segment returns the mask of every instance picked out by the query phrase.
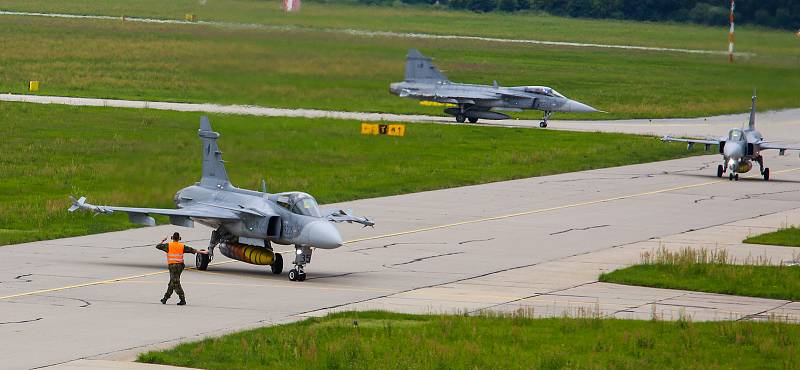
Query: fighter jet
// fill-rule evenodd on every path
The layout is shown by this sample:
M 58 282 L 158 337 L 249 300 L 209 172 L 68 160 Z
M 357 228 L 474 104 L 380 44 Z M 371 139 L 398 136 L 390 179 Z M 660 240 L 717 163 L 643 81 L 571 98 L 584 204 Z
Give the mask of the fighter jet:
M 748 127 L 744 129 L 734 128 L 730 130 L 727 136 L 714 139 L 687 139 L 668 136 L 663 137 L 662 141 L 684 142 L 688 143 L 687 149 L 691 149 L 694 144 L 704 144 L 707 151 L 713 145 L 719 145 L 719 152 L 724 158 L 724 163 L 717 166 L 717 177 L 721 177 L 728 171 L 729 181 L 738 180 L 740 173 L 745 173 L 751 170 L 753 161 L 759 164 L 760 172 L 766 182 L 770 177 L 769 168 L 765 168 L 763 158 L 760 152 L 767 149 L 778 149 L 780 155 L 784 155 L 786 150 L 800 150 L 800 147 L 787 146 L 764 140 L 763 136 L 755 129 L 756 103 L 757 97 L 753 95 Z
M 312 195 L 301 192 L 268 193 L 262 179 L 262 192 L 238 188 L 232 185 L 228 177 L 217 142 L 219 134 L 213 131 L 208 118 L 204 116 L 200 122 L 199 136 L 202 143 L 202 175 L 200 181 L 177 192 L 173 198 L 177 209 L 144 208 L 94 205 L 87 203 L 85 196 L 77 200 L 71 197 L 73 203 L 69 211 L 83 210 L 101 214 L 125 212 L 133 223 L 154 226 L 156 221 L 149 215 L 168 215 L 171 224 L 186 227 L 194 227 L 194 221 L 215 229 L 211 235 L 208 255 L 196 254 L 196 267 L 200 270 L 205 270 L 213 259 L 216 246 L 224 256 L 255 265 L 270 265 L 272 274 L 280 274 L 283 269 L 283 259 L 280 253 L 275 253 L 271 243 L 295 246 L 294 268 L 288 273 L 290 281 L 304 281 L 306 277 L 304 267 L 311 262 L 313 248 L 332 249 L 340 247 L 344 242 L 333 223 L 344 222 L 373 226 L 375 222 L 365 217 L 354 216 L 349 210 L 340 209 L 321 211 Z
M 417 49 L 410 49 L 407 56 L 404 82 L 390 83 L 390 92 L 398 96 L 433 102 L 451 104 L 456 106 L 445 109 L 444 113 L 455 116 L 457 122 L 462 123 L 466 120 L 475 124 L 480 118 L 495 120 L 510 119 L 508 115 L 493 110 L 521 111 L 527 109 L 535 109 L 545 112 L 539 127 L 547 127 L 547 122 L 553 112 L 564 112 L 587 113 L 601 111 L 582 103 L 568 98 L 549 87 L 539 86 L 501 87 L 495 80 L 492 86 L 486 85 L 466 84 L 452 82 L 431 63 L 431 59 L 422 55 Z

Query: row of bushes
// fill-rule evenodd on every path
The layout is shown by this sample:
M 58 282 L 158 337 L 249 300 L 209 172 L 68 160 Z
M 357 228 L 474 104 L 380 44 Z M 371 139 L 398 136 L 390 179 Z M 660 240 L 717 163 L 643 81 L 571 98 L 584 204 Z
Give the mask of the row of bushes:
M 555 15 L 577 17 L 626 19 L 648 21 L 666 21 L 691 22 L 709 25 L 727 25 L 730 3 L 726 0 L 357 0 L 360 2 L 370 4 L 391 4 L 397 1 L 408 4 L 420 4 L 483 12 L 497 11 L 512 12 L 531 9 L 543 11 Z M 794 29 L 800 27 L 800 0 L 769 0 L 747 1 L 740 0 L 735 13 L 737 23 L 748 23 L 777 28 Z

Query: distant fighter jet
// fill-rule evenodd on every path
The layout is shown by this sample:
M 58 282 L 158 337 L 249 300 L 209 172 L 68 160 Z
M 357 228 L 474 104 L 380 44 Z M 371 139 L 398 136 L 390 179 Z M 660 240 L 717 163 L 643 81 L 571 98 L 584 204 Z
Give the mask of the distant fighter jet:
M 457 106 L 444 109 L 445 113 L 456 117 L 457 122 L 462 123 L 466 120 L 475 124 L 480 118 L 493 120 L 510 119 L 508 115 L 492 110 L 520 111 L 524 109 L 534 109 L 545 112 L 539 127 L 547 127 L 547 122 L 553 112 L 571 112 L 582 113 L 599 112 L 597 109 L 567 98 L 550 87 L 538 86 L 500 87 L 495 80 L 493 86 L 456 83 L 452 82 L 433 65 L 430 58 L 424 56 L 417 49 L 410 49 L 406 61 L 404 81 L 390 84 L 390 92 L 396 95 L 426 101 L 453 104 Z
M 168 216 L 171 224 L 186 227 L 193 227 L 195 221 L 215 229 L 211 236 L 208 255 L 197 254 L 196 266 L 200 270 L 206 270 L 214 255 L 214 248 L 218 246 L 222 254 L 230 258 L 257 265 L 269 265 L 273 274 L 281 274 L 283 267 L 283 259 L 280 253 L 274 253 L 271 244 L 295 245 L 294 268 L 289 271 L 289 279 L 293 281 L 305 281 L 304 265 L 311 263 L 312 248 L 335 249 L 344 243 L 333 222 L 357 223 L 367 226 L 374 226 L 374 222 L 365 217 L 358 217 L 345 210 L 320 211 L 314 198 L 308 194 L 300 192 L 266 193 L 266 183 L 262 181 L 262 192 L 236 188 L 230 182 L 217 143 L 218 133 L 213 132 L 208 118 L 204 116 L 200 122 L 199 136 L 202 142 L 202 176 L 200 181 L 177 192 L 174 198 L 177 209 L 140 208 L 109 206 L 98 206 L 86 203 L 86 198 L 74 199 L 69 211 L 83 210 L 106 214 L 118 211 L 127 213 L 131 222 L 151 226 L 155 226 L 155 220 L 148 215 L 153 214 Z
M 704 144 L 707 151 L 711 145 L 719 145 L 719 153 L 724 156 L 724 165 L 720 164 L 717 168 L 717 178 L 729 171 L 729 179 L 738 181 L 738 174 L 748 172 L 752 167 L 751 161 L 757 162 L 760 167 L 760 172 L 764 180 L 768 181 L 770 177 L 769 168 L 764 167 L 763 158 L 760 152 L 766 149 L 778 149 L 780 155 L 784 155 L 786 150 L 800 150 L 800 147 L 794 147 L 777 144 L 773 142 L 765 141 L 762 135 L 755 128 L 756 104 L 757 96 L 752 96 L 752 102 L 748 128 L 744 129 L 735 128 L 730 130 L 727 137 L 723 137 L 716 139 L 685 139 L 668 136 L 663 137 L 661 141 L 687 142 L 690 150 L 694 144 Z

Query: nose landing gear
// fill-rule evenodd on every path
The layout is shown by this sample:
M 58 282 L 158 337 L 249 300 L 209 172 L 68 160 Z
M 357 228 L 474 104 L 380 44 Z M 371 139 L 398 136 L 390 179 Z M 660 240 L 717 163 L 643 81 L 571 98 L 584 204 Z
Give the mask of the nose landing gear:
M 310 247 L 304 246 L 296 246 L 296 250 L 295 259 L 294 263 L 295 267 L 289 271 L 289 277 L 290 281 L 302 281 L 306 280 L 306 274 L 303 269 L 305 265 L 311 263 L 312 250 Z
M 723 175 L 725 171 L 725 169 L 723 165 L 718 165 L 717 170 L 717 177 L 721 178 Z
M 730 174 L 729 175 L 729 180 L 732 181 L 738 181 L 739 178 L 738 173 L 732 173 Z
M 544 114 L 542 121 L 539 123 L 539 127 L 542 128 L 546 128 L 547 126 L 547 122 L 550 117 L 552 113 L 553 112 L 547 111 L 545 111 Z
M 762 174 L 764 181 L 769 181 L 770 171 L 769 173 L 769 168 L 765 168 L 762 172 Z

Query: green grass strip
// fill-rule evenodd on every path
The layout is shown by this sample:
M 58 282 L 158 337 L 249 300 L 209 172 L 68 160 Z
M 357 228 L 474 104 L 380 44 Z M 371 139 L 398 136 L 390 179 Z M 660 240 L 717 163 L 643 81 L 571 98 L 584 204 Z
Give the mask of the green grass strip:
M 349 312 L 284 325 L 261 328 L 181 345 L 169 350 L 139 355 L 141 362 L 211 369 L 560 369 L 644 369 L 773 369 L 796 368 L 800 349 L 800 326 L 779 322 L 689 322 L 640 321 L 588 318 L 531 319 L 520 317 L 472 316 L 418 316 L 377 312 Z
M 742 242 L 746 243 L 753 244 L 776 245 L 779 246 L 800 247 L 800 228 L 794 227 L 789 227 L 772 232 L 749 237 Z
M 699 150 L 688 153 L 681 144 L 665 144 L 652 137 L 628 135 L 427 124 L 409 124 L 404 138 L 360 135 L 360 122 L 343 120 L 211 115 L 212 126 L 222 135 L 219 142 L 232 182 L 238 186 L 256 190 L 264 177 L 271 192 L 298 190 L 312 194 L 322 203 L 328 203 L 576 171 L 670 159 L 703 153 Z M 0 154 L 0 226 L 0 245 L 117 230 L 132 227 L 124 214 L 94 217 L 87 213 L 71 214 L 66 211 L 69 195 L 86 195 L 91 203 L 171 208 L 175 192 L 198 181 L 200 173 L 200 147 L 197 131 L 200 114 L 144 110 L 51 106 L 17 103 L 0 103 Z
M 681 265 L 659 264 L 641 264 L 603 274 L 598 279 L 603 282 L 660 288 L 677 289 L 735 295 L 790 300 L 795 301 L 800 300 L 800 266 L 763 266 L 719 264 L 695 264 Z

